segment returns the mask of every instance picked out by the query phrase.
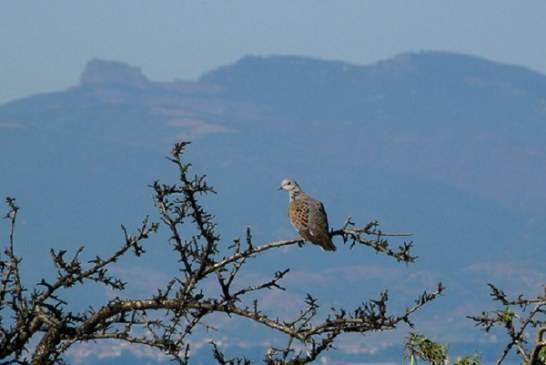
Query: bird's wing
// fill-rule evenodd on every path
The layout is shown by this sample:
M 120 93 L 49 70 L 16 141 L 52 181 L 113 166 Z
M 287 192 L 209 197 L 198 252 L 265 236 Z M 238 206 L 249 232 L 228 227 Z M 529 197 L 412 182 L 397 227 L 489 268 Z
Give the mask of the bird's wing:
M 326 213 L 324 207 L 322 203 L 314 199 L 310 199 L 308 203 L 309 216 L 308 220 L 308 224 L 310 232 L 313 236 L 319 236 L 324 233 L 328 234 L 329 227 Z
M 329 227 L 327 215 L 323 205 L 320 201 L 310 198 L 308 204 L 309 215 L 308 222 L 308 227 L 310 235 L 313 237 L 312 242 L 320 245 L 324 250 L 330 251 L 334 251 L 337 249 L 333 243 L 329 234 Z

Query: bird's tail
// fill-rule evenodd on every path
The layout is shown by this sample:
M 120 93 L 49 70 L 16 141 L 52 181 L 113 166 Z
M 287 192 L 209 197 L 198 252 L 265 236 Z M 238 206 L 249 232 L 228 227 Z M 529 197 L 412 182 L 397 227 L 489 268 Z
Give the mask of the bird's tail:
M 321 240 L 320 244 L 323 250 L 328 251 L 336 251 L 336 247 L 333 242 L 331 238 L 332 237 L 326 236 Z

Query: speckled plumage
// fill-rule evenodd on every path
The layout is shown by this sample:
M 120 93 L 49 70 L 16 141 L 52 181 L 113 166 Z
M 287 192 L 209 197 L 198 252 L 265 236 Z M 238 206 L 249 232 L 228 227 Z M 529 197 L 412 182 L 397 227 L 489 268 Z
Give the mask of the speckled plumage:
M 306 194 L 305 194 L 294 180 L 286 179 L 282 181 L 280 188 L 288 192 L 290 200 L 289 201 L 288 213 L 290 221 L 303 239 L 319 246 L 324 250 L 329 251 L 335 251 L 336 247 L 333 243 L 329 234 L 329 226 L 326 212 L 322 203 Z

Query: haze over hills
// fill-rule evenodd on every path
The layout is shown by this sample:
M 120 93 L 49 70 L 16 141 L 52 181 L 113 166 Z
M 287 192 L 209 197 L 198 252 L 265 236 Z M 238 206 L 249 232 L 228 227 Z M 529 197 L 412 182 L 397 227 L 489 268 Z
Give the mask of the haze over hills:
M 339 226 L 349 214 L 361 225 L 378 218 L 384 231 L 413 231 L 419 261 L 406 269 L 363 249 L 352 251 L 342 246 L 333 256 L 309 246 L 271 254 L 266 261 L 252 266 L 258 275 L 267 275 L 276 269 L 293 268 L 288 286 L 302 301 L 308 291 L 319 296 L 326 307 L 343 304 L 338 297 L 356 305 L 389 287 L 395 306 L 407 305 L 423 290 L 432 290 L 436 281 L 446 282 L 447 296 L 418 316 L 422 331 L 463 348 L 465 344 L 476 350 L 496 344 L 464 318 L 490 307 L 486 283 L 493 282 L 515 294 L 536 295 L 546 281 L 542 258 L 545 250 L 546 190 L 546 76 L 516 67 L 458 54 L 428 52 L 405 54 L 367 67 L 291 56 L 249 57 L 208 73 L 194 81 L 153 82 L 135 67 L 118 62 L 91 60 L 83 71 L 80 84 L 61 92 L 37 95 L 0 106 L 0 194 L 16 197 L 23 209 L 19 233 L 20 252 L 33 256 L 25 259 L 35 276 L 49 269 L 49 247 L 72 248 L 87 244 L 90 257 L 106 250 L 121 238 L 119 223 L 135 228 L 144 215 L 154 213 L 149 184 L 156 179 L 173 181 L 177 176 L 164 159 L 174 141 L 192 140 L 187 156 L 198 173 L 205 173 L 219 194 L 207 201 L 218 218 L 220 232 L 227 243 L 250 226 L 259 242 L 295 237 L 286 217 L 287 196 L 275 190 L 283 177 L 297 178 L 304 190 L 324 201 L 333 227 Z M 149 251 L 147 260 L 121 262 L 122 271 L 136 265 L 151 277 L 160 276 L 170 252 L 159 239 Z M 349 343 L 338 351 L 346 355 L 353 349 L 378 349 L 377 358 L 400 345 L 400 340 L 389 336 L 379 345 L 371 334 L 359 343 Z M 314 277 L 316 281 L 305 283 L 297 277 Z

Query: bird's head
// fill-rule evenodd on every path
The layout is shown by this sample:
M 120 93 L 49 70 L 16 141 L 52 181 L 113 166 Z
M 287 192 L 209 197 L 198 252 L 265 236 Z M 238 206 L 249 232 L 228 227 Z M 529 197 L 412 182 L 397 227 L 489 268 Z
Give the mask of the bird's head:
M 295 181 L 291 179 L 284 179 L 281 183 L 279 190 L 286 190 L 284 191 L 291 192 L 300 191 L 300 188 L 296 181 Z

